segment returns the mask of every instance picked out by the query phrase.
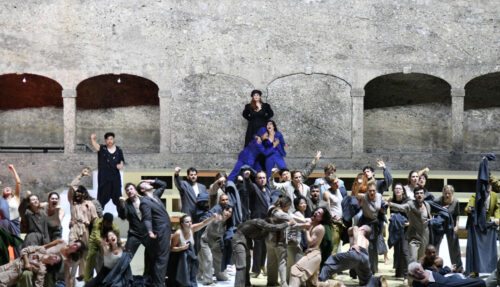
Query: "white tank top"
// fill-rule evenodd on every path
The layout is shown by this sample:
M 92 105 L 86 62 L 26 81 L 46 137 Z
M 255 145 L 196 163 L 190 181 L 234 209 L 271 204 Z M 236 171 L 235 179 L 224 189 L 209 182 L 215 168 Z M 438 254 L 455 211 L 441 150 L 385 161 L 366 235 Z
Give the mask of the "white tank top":
M 121 257 L 123 252 L 120 250 L 121 251 L 117 254 L 113 254 L 115 253 L 111 252 L 108 254 L 103 256 L 103 265 L 108 268 L 111 269 L 114 267 Z
M 190 242 L 192 246 L 194 244 L 194 240 L 192 230 L 189 230 L 189 238 L 185 239 L 183 233 L 181 229 L 180 232 L 180 240 L 181 246 L 183 246 L 187 244 L 187 242 Z
M 18 210 L 19 206 L 16 199 L 12 197 L 8 201 L 10 217 L 10 221 L 11 220 L 18 218 L 19 218 L 19 214 Z
M 333 193 L 330 189 L 330 211 L 332 215 L 336 215 L 340 218 L 342 218 L 342 205 L 341 205 L 343 197 L 339 190 L 337 190 L 334 192 Z

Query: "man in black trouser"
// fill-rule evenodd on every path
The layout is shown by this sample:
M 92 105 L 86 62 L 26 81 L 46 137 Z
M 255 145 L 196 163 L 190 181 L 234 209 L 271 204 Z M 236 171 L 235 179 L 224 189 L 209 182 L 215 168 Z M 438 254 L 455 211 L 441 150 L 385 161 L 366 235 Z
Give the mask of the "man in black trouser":
M 256 174 L 255 183 L 250 180 L 250 171 L 245 171 L 244 176 L 243 187 L 248 191 L 250 214 L 251 219 L 260 218 L 266 218 L 268 210 L 271 204 L 271 191 L 267 185 L 266 173 L 264 171 L 260 171 Z M 257 277 L 265 265 L 266 252 L 266 248 L 264 240 L 254 240 L 253 245 L 253 263 L 252 268 L 253 276 Z
M 121 186 L 120 170 L 123 168 L 124 162 L 124 158 L 122 150 L 117 146 L 115 145 L 114 140 L 115 136 L 113 132 L 109 132 L 104 135 L 106 145 L 99 145 L 95 140 L 96 134 L 91 134 L 91 143 L 98 153 L 98 191 L 97 198 L 103 209 L 110 199 L 113 201 L 114 205 L 118 208 L 119 204 L 119 200 L 122 191 Z
M 166 187 L 166 183 L 158 179 L 156 180 L 147 180 L 141 181 L 138 185 L 139 192 L 143 195 L 140 206 L 140 210 L 142 214 L 142 221 L 145 225 L 149 236 L 151 239 L 151 247 L 154 252 L 154 256 L 152 259 L 152 267 L 150 271 L 151 282 L 149 286 L 161 287 L 165 286 L 165 279 L 170 248 L 171 224 L 170 218 L 165 206 L 161 200 L 161 197 Z
M 120 218 L 129 222 L 129 227 L 127 239 L 125 247 L 128 252 L 130 252 L 133 257 L 141 244 L 145 247 L 144 268 L 144 277 L 147 277 L 149 273 L 150 263 L 151 257 L 152 259 L 150 244 L 151 241 L 148 235 L 148 231 L 145 225 L 141 220 L 142 218 L 142 214 L 140 210 L 140 206 L 141 200 L 138 196 L 136 186 L 130 182 L 125 185 L 125 191 L 128 197 L 128 200 L 120 196 L 120 203 L 118 207 L 118 215 Z

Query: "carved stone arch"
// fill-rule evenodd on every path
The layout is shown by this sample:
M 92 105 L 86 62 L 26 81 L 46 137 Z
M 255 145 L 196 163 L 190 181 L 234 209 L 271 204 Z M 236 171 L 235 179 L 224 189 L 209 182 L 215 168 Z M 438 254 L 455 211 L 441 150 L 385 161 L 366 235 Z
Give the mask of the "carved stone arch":
M 473 152 L 500 152 L 500 143 L 498 140 L 500 136 L 500 72 L 494 72 L 479 76 L 471 80 L 465 85 L 464 112 L 464 144 L 465 150 Z
M 243 148 L 247 122 L 242 116 L 243 107 L 251 100 L 250 94 L 254 87 L 248 80 L 239 77 L 223 74 L 210 74 L 205 73 L 190 75 L 183 79 L 178 91 L 172 95 L 172 102 L 170 106 L 171 148 L 171 153 L 239 153 Z
M 445 80 L 431 75 L 418 73 L 393 73 L 377 77 L 366 84 L 365 89 L 364 108 L 364 147 L 366 152 L 444 152 L 452 149 L 451 112 L 451 100 L 450 91 L 451 87 Z
M 107 132 L 114 132 L 116 136 L 116 143 L 127 153 L 155 153 L 160 151 L 160 114 L 159 107 L 158 86 L 150 80 L 139 76 L 128 74 L 104 74 L 91 77 L 80 82 L 76 89 L 77 93 L 76 104 L 77 109 L 76 126 L 77 137 L 76 141 L 77 149 L 93 150 L 88 148 L 90 144 L 89 136 L 93 133 L 97 134 L 97 139 L 100 144 L 104 142 L 103 135 Z
M 292 74 L 273 80 L 267 87 L 268 94 L 267 98 L 274 111 L 274 119 L 277 123 L 278 129 L 283 135 L 286 143 L 291 147 L 288 151 L 290 156 L 312 158 L 316 150 L 321 150 L 324 157 L 350 157 L 352 149 L 351 122 L 352 101 L 350 93 L 351 87 L 346 81 L 332 75 L 322 74 Z

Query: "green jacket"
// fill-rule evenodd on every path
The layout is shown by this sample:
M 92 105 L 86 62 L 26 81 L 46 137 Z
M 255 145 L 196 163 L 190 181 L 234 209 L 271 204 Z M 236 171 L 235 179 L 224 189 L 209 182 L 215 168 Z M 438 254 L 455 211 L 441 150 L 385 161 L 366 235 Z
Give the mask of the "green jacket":
M 100 243 L 101 241 L 101 227 L 103 219 L 104 218 L 98 218 L 94 221 L 93 225 L 92 232 L 90 236 L 90 241 L 92 241 Z M 113 231 L 116 233 L 116 234 L 119 239 L 120 237 L 120 235 L 119 230 L 116 224 L 113 221 L 112 226 Z M 102 236 L 107 236 L 105 235 L 104 235 Z
M 490 204 L 488 212 L 486 215 L 486 220 L 489 221 L 492 217 L 500 219 L 500 210 L 498 201 L 498 197 L 497 193 L 492 191 L 491 193 L 490 191 Z M 470 207 L 474 207 L 475 205 L 475 194 L 473 194 L 470 199 L 467 205 L 465 210 L 467 211 L 469 206 Z

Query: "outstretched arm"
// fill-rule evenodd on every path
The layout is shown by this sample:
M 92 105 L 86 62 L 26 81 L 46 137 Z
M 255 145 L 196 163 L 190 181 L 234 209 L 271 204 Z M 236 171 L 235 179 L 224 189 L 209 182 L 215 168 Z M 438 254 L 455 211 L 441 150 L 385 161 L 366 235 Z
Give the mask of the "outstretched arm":
M 21 181 L 19 176 L 16 170 L 12 164 L 11 164 L 8 166 L 11 171 L 13 174 L 15 178 L 16 186 L 15 192 L 14 196 L 18 198 L 19 200 L 20 196 L 20 191 Z
M 93 146 L 96 150 L 96 151 L 100 151 L 100 146 L 95 140 L 96 134 L 91 134 L 91 142 Z
M 70 205 L 74 204 L 73 203 L 73 200 L 74 194 L 78 188 L 79 185 L 82 178 L 89 175 L 91 171 L 91 168 L 89 167 L 85 167 L 77 177 L 72 181 L 68 190 L 68 194 L 67 194 Z
M 306 182 L 309 177 L 309 176 L 316 167 L 316 165 L 321 156 L 321 151 L 317 151 L 317 152 L 312 162 L 308 163 L 306 167 L 302 172 L 302 182 Z
M 217 215 L 216 213 L 213 213 L 212 216 L 207 218 L 201 222 L 194 224 L 193 224 L 191 228 L 193 232 L 197 232 L 198 231 L 207 225 L 218 216 Z

